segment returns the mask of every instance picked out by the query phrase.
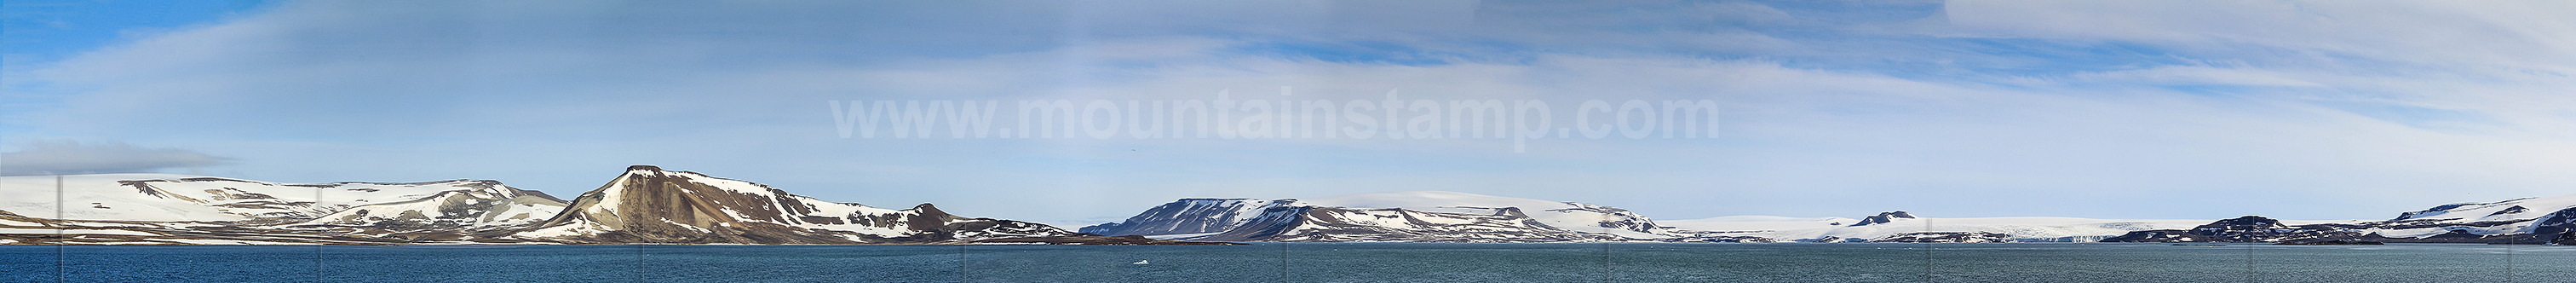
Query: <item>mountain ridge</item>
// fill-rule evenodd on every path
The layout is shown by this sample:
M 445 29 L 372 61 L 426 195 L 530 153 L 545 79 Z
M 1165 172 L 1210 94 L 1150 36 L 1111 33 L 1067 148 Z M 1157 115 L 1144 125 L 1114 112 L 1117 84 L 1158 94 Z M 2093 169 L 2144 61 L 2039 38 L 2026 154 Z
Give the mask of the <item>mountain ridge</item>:
M 69 219 L 38 218 L 12 211 L 54 210 L 51 202 L 0 202 L 0 244 L 80 243 L 85 244 L 278 244 L 311 243 L 367 245 L 484 243 L 491 244 L 741 243 L 782 244 L 951 243 L 1044 236 L 1048 241 L 1164 244 L 1083 235 L 1032 222 L 956 216 L 927 203 L 897 210 L 823 201 L 755 183 L 638 164 L 608 183 L 568 202 L 537 191 L 512 188 L 495 181 L 466 179 L 410 183 L 350 182 L 308 184 L 272 183 L 231 178 L 159 174 L 105 174 L 66 176 L 64 199 L 95 204 L 85 211 L 65 208 Z M 0 177 L 0 194 L 11 200 L 53 200 L 52 177 Z M 71 236 L 53 237 L 57 230 Z

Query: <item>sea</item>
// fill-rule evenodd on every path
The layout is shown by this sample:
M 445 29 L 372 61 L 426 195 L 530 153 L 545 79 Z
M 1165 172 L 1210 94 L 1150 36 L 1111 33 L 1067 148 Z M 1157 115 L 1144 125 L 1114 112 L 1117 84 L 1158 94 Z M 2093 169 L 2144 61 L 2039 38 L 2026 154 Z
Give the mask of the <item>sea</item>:
M 1939 244 L 1855 243 L 1808 244 L 1640 243 L 1498 244 L 1474 243 L 1261 243 L 1223 246 L 932 245 L 590 245 L 568 246 L 324 246 L 302 245 L 222 246 L 0 246 L 0 279 L 9 282 L 2576 282 L 2576 246 L 2421 244 L 2298 246 L 2246 244 L 2199 245 L 2084 243 Z

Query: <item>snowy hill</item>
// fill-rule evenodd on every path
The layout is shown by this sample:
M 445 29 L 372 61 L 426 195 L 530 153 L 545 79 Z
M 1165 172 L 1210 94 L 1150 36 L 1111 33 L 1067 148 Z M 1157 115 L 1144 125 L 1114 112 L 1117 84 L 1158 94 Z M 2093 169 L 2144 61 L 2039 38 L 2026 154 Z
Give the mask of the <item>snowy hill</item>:
M 450 192 L 478 194 L 492 198 L 513 198 L 524 195 L 552 200 L 541 193 L 512 188 L 491 180 L 461 180 L 409 183 L 346 182 L 307 184 L 275 183 L 215 177 L 165 174 L 94 174 L 63 176 L 64 219 L 78 220 L 175 221 L 237 221 L 263 219 L 309 219 L 362 206 L 418 200 Z M 54 211 L 55 178 L 51 176 L 0 176 L 0 209 L 24 214 L 49 215 Z M 552 217 L 550 210 L 529 216 L 539 218 Z M 561 206 L 560 200 L 551 205 Z
M 78 236 L 72 242 L 152 244 L 193 243 L 290 243 L 323 242 L 360 244 L 431 239 L 452 241 L 473 238 L 470 234 L 502 230 L 556 216 L 565 203 L 539 192 L 516 189 L 491 180 L 460 180 L 408 183 L 347 182 L 303 184 L 266 182 L 216 177 L 162 174 L 97 174 L 61 176 L 59 188 L 64 205 L 56 218 L 56 176 L 0 176 L 0 216 L 0 229 L 11 232 L 40 231 L 49 234 L 58 227 Z

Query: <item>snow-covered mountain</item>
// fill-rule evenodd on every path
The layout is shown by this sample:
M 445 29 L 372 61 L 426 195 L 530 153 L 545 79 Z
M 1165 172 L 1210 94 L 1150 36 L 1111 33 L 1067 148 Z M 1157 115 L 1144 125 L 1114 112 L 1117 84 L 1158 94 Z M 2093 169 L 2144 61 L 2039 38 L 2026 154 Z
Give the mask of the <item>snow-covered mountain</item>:
M 491 180 L 458 180 L 411 183 L 348 182 L 303 184 L 265 182 L 215 177 L 163 174 L 96 174 L 60 176 L 58 190 L 55 176 L 22 176 L 0 177 L 0 221 L 4 233 L 39 232 L 50 234 L 57 228 L 65 228 L 74 243 L 293 243 L 302 242 L 369 243 L 421 240 L 470 240 L 470 234 L 504 230 L 556 216 L 565 203 L 539 192 L 516 189 Z M 58 211 L 56 196 L 63 201 Z
M 2145 242 L 2277 242 L 2347 240 L 2390 242 L 2459 243 L 2576 244 L 2576 194 L 2545 197 L 2525 198 L 2495 202 L 2446 204 L 2419 211 L 2401 213 L 2391 220 L 2351 223 L 2277 223 L 2258 216 L 2224 220 L 2186 230 L 2161 230 L 2139 231 L 2106 241 Z
M 581 195 L 562 214 L 509 236 L 518 239 L 588 243 L 804 243 L 825 244 L 848 243 L 918 243 L 1012 237 L 1051 236 L 1071 236 L 1075 234 L 1050 226 L 1030 222 L 954 216 L 927 204 L 899 210 L 873 207 L 859 204 L 827 202 L 746 181 L 718 178 L 689 171 L 666 171 L 654 166 L 633 166 L 606 185 Z
M 2576 194 L 2516 199 L 2496 202 L 2447 204 L 2420 211 L 2403 213 L 2398 217 L 2387 221 L 2364 224 L 2361 230 L 2382 238 L 2399 239 L 2441 239 L 2524 242 L 2552 241 L 2565 242 L 2576 239 Z
M 1152 208 L 1124 221 L 1081 228 L 1083 232 L 1110 235 L 1140 235 L 1199 240 L 1232 241 L 1307 241 L 1518 242 L 1618 241 L 1672 238 L 1650 219 L 1623 209 L 1596 205 L 1436 191 L 1410 191 L 1355 194 L 1306 199 L 1184 199 Z
M 1090 226 L 1079 228 L 1079 232 L 1113 236 L 1130 235 L 1163 235 L 1219 233 L 1240 225 L 1259 215 L 1263 209 L 1282 206 L 1294 199 L 1272 201 L 1240 198 L 1188 198 L 1157 206 L 1124 221 Z

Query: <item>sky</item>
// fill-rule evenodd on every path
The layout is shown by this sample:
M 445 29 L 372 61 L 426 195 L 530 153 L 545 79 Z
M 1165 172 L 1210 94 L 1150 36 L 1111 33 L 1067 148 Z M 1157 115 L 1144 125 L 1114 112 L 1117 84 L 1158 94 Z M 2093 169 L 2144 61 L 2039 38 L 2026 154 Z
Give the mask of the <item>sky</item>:
M 247 1 L 193 2 L 7 1 L 0 59 L 0 174 L 147 172 L 198 174 L 278 182 L 490 180 L 567 197 L 596 188 L 635 164 L 758 182 L 819 199 L 896 208 L 931 202 L 952 213 L 1076 226 L 1117 220 L 1172 199 L 1194 197 L 1291 198 L 1388 191 L 1437 190 L 1610 205 L 1664 220 L 1749 215 L 1858 217 L 1898 209 L 1929 217 L 2057 216 L 2129 219 L 2219 219 L 2252 214 L 2289 219 L 2381 219 L 2437 205 L 2576 193 L 2576 23 L 2563 1 L 1404 1 L 944 1 L 926 4 L 861 1 Z M 1392 91 L 1407 99 L 1543 101 L 1555 108 L 1553 122 L 1571 126 L 1582 101 L 1714 101 L 1720 126 L 1717 138 L 1566 138 L 1514 139 L 940 138 L 841 137 L 835 105 L 844 101 L 994 101 L 1008 113 L 1017 101 L 1163 101 L 1232 99 L 1382 100 Z

